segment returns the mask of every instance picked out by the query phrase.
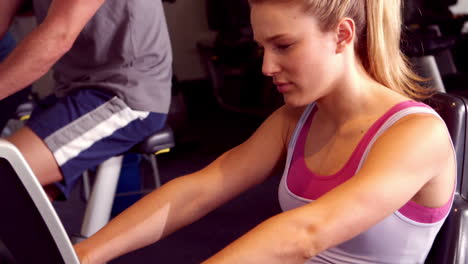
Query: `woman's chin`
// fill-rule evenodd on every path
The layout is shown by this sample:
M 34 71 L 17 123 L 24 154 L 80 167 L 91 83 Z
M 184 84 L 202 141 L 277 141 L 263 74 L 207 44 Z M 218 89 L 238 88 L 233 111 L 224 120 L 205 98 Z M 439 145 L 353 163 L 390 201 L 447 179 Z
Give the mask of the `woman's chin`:
M 293 96 L 289 96 L 285 94 L 283 96 L 284 103 L 289 106 L 294 107 L 300 107 L 308 105 L 310 103 L 304 102 L 303 98 L 298 98 Z

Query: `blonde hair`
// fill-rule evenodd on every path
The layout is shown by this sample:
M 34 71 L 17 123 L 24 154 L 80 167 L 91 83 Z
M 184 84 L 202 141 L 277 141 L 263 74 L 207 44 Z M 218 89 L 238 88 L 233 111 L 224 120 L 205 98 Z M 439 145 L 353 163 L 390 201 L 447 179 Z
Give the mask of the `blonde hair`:
M 342 18 L 347 17 L 353 19 L 356 29 L 356 53 L 363 67 L 372 78 L 381 84 L 395 91 L 414 99 L 420 100 L 428 97 L 433 94 L 433 90 L 419 85 L 419 83 L 425 80 L 414 73 L 409 64 L 408 60 L 400 49 L 401 30 L 402 22 L 402 5 L 401 0 L 250 0 L 250 4 L 270 2 L 284 2 L 299 3 L 303 5 L 304 11 L 311 14 L 317 18 L 320 26 L 323 31 L 333 30 L 338 24 Z

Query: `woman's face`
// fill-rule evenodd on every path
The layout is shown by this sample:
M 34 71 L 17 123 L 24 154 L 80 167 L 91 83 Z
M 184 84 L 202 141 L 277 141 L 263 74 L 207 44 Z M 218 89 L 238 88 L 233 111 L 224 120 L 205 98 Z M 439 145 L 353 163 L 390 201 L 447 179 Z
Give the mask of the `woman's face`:
M 281 3 L 262 3 L 252 5 L 251 12 L 251 21 L 255 39 L 264 49 L 262 72 L 266 75 L 272 77 L 278 91 L 282 93 L 286 104 L 297 106 L 306 105 L 325 95 L 334 84 L 334 80 L 338 78 L 341 68 L 338 64 L 336 48 L 337 38 L 335 32 L 322 32 L 315 18 L 303 12 L 297 5 Z

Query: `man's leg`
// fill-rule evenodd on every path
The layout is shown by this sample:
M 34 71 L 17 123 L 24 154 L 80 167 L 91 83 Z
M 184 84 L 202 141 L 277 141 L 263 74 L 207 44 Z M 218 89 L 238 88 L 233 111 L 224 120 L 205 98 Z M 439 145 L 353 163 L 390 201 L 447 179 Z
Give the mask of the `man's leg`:
M 42 186 L 45 186 L 64 179 L 52 153 L 44 143 L 41 138 L 36 135 L 31 129 L 25 126 L 7 139 L 18 148 L 32 169 Z
M 132 110 L 120 99 L 112 95 L 95 90 L 88 89 L 75 92 L 61 99 L 50 107 L 44 109 L 40 108 L 33 113 L 26 126 L 10 137 L 9 140 L 18 147 L 43 186 L 53 186 L 58 188 L 63 198 L 68 197 L 73 187 L 86 169 L 93 168 L 109 158 L 126 152 L 133 146 L 163 127 L 166 118 L 166 114 L 151 113 Z

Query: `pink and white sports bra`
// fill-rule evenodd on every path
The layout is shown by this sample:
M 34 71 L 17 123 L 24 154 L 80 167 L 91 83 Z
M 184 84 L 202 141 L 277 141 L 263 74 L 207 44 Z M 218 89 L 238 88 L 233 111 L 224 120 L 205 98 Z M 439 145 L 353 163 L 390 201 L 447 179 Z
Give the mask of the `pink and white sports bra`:
M 415 263 L 424 263 L 425 260 L 434 240 L 449 212 L 453 201 L 453 197 L 445 205 L 439 208 L 429 208 L 410 201 L 397 211 L 373 227 L 348 241 L 327 250 L 306 262 L 306 264 L 327 263 L 384 263 L 388 264 Z M 418 113 L 427 113 L 439 116 L 434 110 L 425 104 L 412 101 L 406 101 L 396 105 L 389 110 L 371 126 L 359 143 L 346 164 L 336 174 L 324 177 L 315 174 L 307 168 L 304 158 L 304 146 L 314 113 L 315 105 L 311 105 L 306 109 L 298 123 L 288 148 L 286 165 L 279 188 L 279 199 L 281 207 L 284 211 L 298 207 L 314 201 L 322 195 L 350 178 L 358 172 L 373 144 L 389 127 L 402 118 L 408 115 Z

